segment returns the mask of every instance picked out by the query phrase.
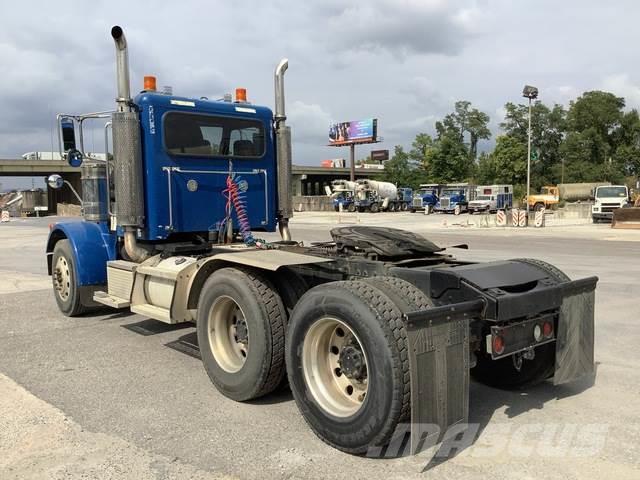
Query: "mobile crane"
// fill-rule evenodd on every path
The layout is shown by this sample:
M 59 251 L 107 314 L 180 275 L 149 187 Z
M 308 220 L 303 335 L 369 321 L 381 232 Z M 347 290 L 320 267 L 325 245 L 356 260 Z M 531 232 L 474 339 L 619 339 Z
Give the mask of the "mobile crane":
M 440 431 L 467 421 L 470 374 L 480 381 L 504 388 L 518 388 L 551 378 L 557 385 L 593 373 L 594 298 L 597 276 L 573 281 L 552 265 L 531 258 L 478 264 L 458 260 L 422 236 L 396 229 L 359 226 L 332 229 L 333 241 L 305 245 L 292 239 L 288 224 L 291 217 L 291 130 L 286 124 L 284 78 L 289 62 L 282 59 L 275 71 L 275 111 L 246 102 L 246 92 L 239 88 L 235 102 L 182 97 L 156 91 L 153 78 L 146 78 L 144 91 L 131 98 L 127 46 L 123 29 L 115 25 L 111 30 L 116 52 L 117 96 L 115 110 L 84 115 L 58 115 L 60 149 L 71 165 L 82 165 L 84 218 L 82 222 L 61 221 L 52 225 L 45 249 L 56 301 L 63 315 L 76 316 L 99 306 L 123 309 L 166 323 L 195 322 L 202 362 L 216 389 L 233 400 L 246 401 L 270 393 L 287 380 L 300 411 L 314 432 L 324 441 L 345 452 L 360 453 L 388 443 L 399 424 L 410 423 L 412 448 L 417 449 L 425 437 L 424 425 L 436 425 Z M 85 154 L 81 135 L 84 120 L 105 118 L 105 147 L 111 137 L 114 151 L 101 158 Z M 282 240 L 269 243 L 257 237 L 259 231 L 273 232 L 279 230 Z M 51 187 L 62 187 L 60 176 L 49 179 Z

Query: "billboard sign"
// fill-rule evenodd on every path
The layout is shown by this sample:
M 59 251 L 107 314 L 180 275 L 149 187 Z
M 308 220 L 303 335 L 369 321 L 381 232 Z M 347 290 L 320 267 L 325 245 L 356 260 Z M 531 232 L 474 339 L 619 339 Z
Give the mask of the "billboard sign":
M 371 160 L 376 161 L 382 162 L 383 161 L 389 160 L 389 150 L 372 150 L 370 155 L 371 159 Z
M 357 143 L 367 143 L 376 141 L 377 133 L 377 119 L 367 119 L 365 120 L 353 121 L 338 123 L 330 125 L 329 134 L 329 145 L 347 145 Z

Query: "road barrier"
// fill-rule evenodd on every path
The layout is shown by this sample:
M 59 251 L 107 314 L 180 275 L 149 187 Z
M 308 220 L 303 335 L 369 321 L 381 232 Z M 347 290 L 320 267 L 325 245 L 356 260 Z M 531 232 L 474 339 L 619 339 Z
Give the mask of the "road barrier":
M 499 210 L 497 211 L 496 220 L 496 225 L 499 226 L 503 227 L 507 225 L 507 216 L 505 210 Z
M 516 227 L 527 227 L 527 211 L 522 209 L 512 209 L 511 214 L 511 226 Z
M 8 210 L 2 210 L 1 216 L 1 220 L 0 221 L 4 223 L 5 222 L 9 222 L 10 220 L 10 215 Z
M 528 218 L 527 217 L 527 211 L 525 210 L 519 210 L 518 225 L 520 227 L 526 227 Z
M 544 207 L 539 210 L 535 212 L 534 226 L 538 228 L 546 226 L 545 225 L 545 209 Z

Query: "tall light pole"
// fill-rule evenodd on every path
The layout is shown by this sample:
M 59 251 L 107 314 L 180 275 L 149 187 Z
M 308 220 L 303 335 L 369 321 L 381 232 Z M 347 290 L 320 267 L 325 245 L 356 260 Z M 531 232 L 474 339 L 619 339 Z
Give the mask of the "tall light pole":
M 531 122 L 532 100 L 536 99 L 538 95 L 538 88 L 529 85 L 525 85 L 522 93 L 524 98 L 528 98 L 529 102 L 528 109 L 528 146 L 527 169 L 527 200 L 526 204 L 527 220 L 527 225 L 528 223 L 529 214 L 530 208 L 529 204 L 530 192 L 530 181 L 531 159 L 531 138 L 532 134 L 531 127 Z

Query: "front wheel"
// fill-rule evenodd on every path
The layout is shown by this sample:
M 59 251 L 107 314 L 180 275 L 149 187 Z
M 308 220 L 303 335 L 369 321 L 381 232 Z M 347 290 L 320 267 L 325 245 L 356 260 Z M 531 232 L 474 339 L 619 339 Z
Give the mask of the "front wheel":
M 372 203 L 370 207 L 370 212 L 375 213 L 377 213 L 379 211 L 379 207 L 378 203 Z
M 211 380 L 221 393 L 234 400 L 244 401 L 256 398 L 271 392 L 281 383 L 284 375 L 284 340 L 287 312 L 280 296 L 271 281 L 260 272 L 246 268 L 222 268 L 211 275 L 204 284 L 199 299 L 197 313 L 197 335 L 203 364 Z
M 537 212 L 542 210 L 546 206 L 542 203 L 536 203 L 534 206 L 534 211 Z
M 352 213 L 356 211 L 356 208 L 354 204 L 352 202 L 350 205 L 349 203 L 347 210 Z
M 369 446 L 382 446 L 388 442 L 398 423 L 410 419 L 410 391 L 406 336 L 401 311 L 385 292 L 374 286 L 361 281 L 342 281 L 324 284 L 309 290 L 298 303 L 291 317 L 286 342 L 286 362 L 290 386 L 297 405 L 308 424 L 322 440 L 338 449 L 351 453 L 364 453 Z
M 82 314 L 86 311 L 86 307 L 81 303 L 80 288 L 78 284 L 75 260 L 69 239 L 63 239 L 56 243 L 53 251 L 52 262 L 52 281 L 55 298 L 59 308 L 62 313 L 67 316 L 74 316 Z

